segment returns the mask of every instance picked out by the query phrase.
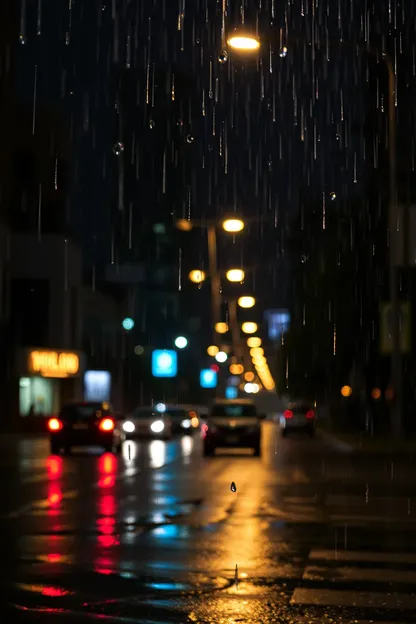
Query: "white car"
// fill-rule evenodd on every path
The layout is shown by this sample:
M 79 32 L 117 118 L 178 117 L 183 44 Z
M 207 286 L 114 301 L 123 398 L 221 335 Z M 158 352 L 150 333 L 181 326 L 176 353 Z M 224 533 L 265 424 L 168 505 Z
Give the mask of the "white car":
M 290 432 L 303 431 L 307 432 L 310 437 L 314 437 L 315 433 L 316 415 L 314 406 L 310 403 L 304 400 L 295 401 L 289 402 L 286 409 L 280 417 L 280 424 L 282 436 L 287 436 Z
M 151 407 L 146 408 L 140 407 L 135 410 L 127 417 L 122 421 L 122 427 L 127 439 L 138 438 L 146 438 L 170 440 L 172 437 L 172 421 L 169 415 L 159 411 Z

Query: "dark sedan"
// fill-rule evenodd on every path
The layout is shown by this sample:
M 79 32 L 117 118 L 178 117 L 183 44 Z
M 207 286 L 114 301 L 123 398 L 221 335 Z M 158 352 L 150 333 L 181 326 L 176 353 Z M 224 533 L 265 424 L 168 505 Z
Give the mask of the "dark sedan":
M 111 406 L 107 403 L 91 402 L 80 402 L 65 405 L 61 410 L 58 417 L 51 418 L 48 423 L 50 438 L 50 449 L 52 454 L 59 454 L 62 450 L 68 454 L 73 446 L 102 446 L 106 452 L 121 452 L 124 435 L 117 425 Z

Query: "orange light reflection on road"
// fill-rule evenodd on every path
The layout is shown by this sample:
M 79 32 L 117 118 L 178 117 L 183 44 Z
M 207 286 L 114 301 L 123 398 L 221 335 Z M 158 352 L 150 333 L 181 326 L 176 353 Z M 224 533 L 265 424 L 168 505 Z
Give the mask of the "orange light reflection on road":
M 55 509 L 59 506 L 62 500 L 62 493 L 59 484 L 51 482 L 48 487 L 48 502 L 50 508 Z

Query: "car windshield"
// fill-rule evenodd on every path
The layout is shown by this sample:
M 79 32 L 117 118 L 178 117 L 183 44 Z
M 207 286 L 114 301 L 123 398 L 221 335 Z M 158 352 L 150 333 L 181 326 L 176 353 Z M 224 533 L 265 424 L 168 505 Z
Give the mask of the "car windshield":
M 294 411 L 301 412 L 299 411 L 306 412 L 310 410 L 313 409 L 312 407 L 309 403 L 303 402 L 297 402 L 293 403 L 289 403 L 288 408 L 289 410 Z
M 107 409 L 103 409 L 102 403 L 90 403 L 88 404 L 77 404 L 64 406 L 60 414 L 62 419 L 67 420 L 90 419 L 96 418 L 100 418 L 105 415 L 109 413 Z
M 257 415 L 256 407 L 253 405 L 238 404 L 228 405 L 222 404 L 224 405 L 216 405 L 212 407 L 211 412 L 211 416 L 226 417 L 253 417 Z
M 152 419 L 162 418 L 165 414 L 157 412 L 151 410 L 147 410 L 139 409 L 134 412 L 132 416 L 135 418 L 140 419 Z
M 167 410 L 165 415 L 169 415 L 171 418 L 176 419 L 185 419 L 189 417 L 189 412 L 186 410 L 178 409 L 175 409 L 171 410 Z

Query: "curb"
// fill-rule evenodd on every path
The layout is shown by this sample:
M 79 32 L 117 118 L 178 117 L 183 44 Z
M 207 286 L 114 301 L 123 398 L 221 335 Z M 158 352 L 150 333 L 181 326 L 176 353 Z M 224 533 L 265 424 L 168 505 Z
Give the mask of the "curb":
M 321 429 L 317 429 L 318 436 L 325 442 L 332 446 L 338 450 L 345 453 L 352 453 L 357 449 L 352 445 L 347 443 L 341 440 L 336 436 Z

